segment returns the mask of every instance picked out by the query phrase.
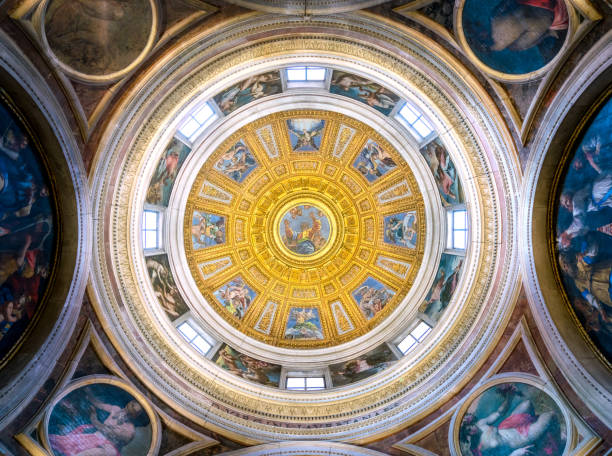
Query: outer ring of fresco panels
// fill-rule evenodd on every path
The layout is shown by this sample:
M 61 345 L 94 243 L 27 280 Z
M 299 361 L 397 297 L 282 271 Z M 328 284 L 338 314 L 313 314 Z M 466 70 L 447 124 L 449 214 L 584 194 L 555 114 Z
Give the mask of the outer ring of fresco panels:
M 407 358 L 397 369 L 391 369 L 378 384 L 367 382 L 359 387 L 304 396 L 273 391 L 219 376 L 215 382 L 206 379 L 206 365 L 195 371 L 170 354 L 179 347 L 153 332 L 145 333 L 149 343 L 162 350 L 156 355 L 141 349 L 129 333 L 134 327 L 121 317 L 116 298 L 119 292 L 130 310 L 144 316 L 137 291 L 128 284 L 132 266 L 125 258 L 125 245 L 120 243 L 110 264 L 123 274 L 122 288 L 111 286 L 104 241 L 108 234 L 98 228 L 94 286 L 96 306 L 103 319 L 121 329 L 111 336 L 124 357 L 141 367 L 140 378 L 158 395 L 203 425 L 243 441 L 251 442 L 264 439 L 315 437 L 364 442 L 379 438 L 409 424 L 437 406 L 443 391 L 474 372 L 482 360 L 488 344 L 495 341 L 508 310 L 507 304 L 516 289 L 511 277 L 517 272 L 514 222 L 516 218 L 517 171 L 514 162 L 504 159 L 503 148 L 514 149 L 501 119 L 485 111 L 493 106 L 484 91 L 449 55 L 432 43 L 435 54 L 426 52 L 419 43 L 428 39 L 412 31 L 396 29 L 368 15 L 355 15 L 347 33 L 359 36 L 363 41 L 376 43 L 377 37 L 368 35 L 369 22 L 386 29 L 386 38 L 398 47 L 390 56 L 367 44 L 358 45 L 339 37 L 332 39 L 321 35 L 255 43 L 208 64 L 173 91 L 150 117 L 141 116 L 148 100 L 131 98 L 117 116 L 119 121 L 125 114 L 126 128 L 132 133 L 137 124 L 144 127 L 131 151 L 131 157 L 142 154 L 159 139 L 156 133 L 161 125 L 165 126 L 181 100 L 189 99 L 196 87 L 211 87 L 205 82 L 248 60 L 264 60 L 265 56 L 307 50 L 341 62 L 345 55 L 360 55 L 358 62 L 379 75 L 381 69 L 388 74 L 389 86 L 407 95 L 429 114 L 440 132 L 447 123 L 456 127 L 444 136 L 466 152 L 465 156 L 455 158 L 475 176 L 469 199 L 478 213 L 486 207 L 490 213 L 486 220 L 473 216 L 474 231 L 484 236 L 478 248 L 472 247 L 470 255 L 483 259 L 477 272 L 473 257 L 469 276 L 474 285 L 466 297 L 462 318 L 443 336 L 433 342 L 436 346 L 426 359 Z M 278 18 L 258 17 L 244 22 L 235 32 L 211 37 L 197 36 L 197 43 L 185 43 L 184 63 L 189 66 L 188 54 L 214 50 L 216 41 L 247 36 L 254 32 L 276 27 L 283 21 Z M 355 418 L 332 428 L 305 429 L 298 427 L 288 429 L 271 421 L 272 415 L 298 424 L 305 406 L 312 417 L 329 423 L 334 417 Z M 107 134 L 100 152 L 114 158 L 108 164 L 125 159 L 125 129 Z M 187 392 L 178 394 L 168 381 L 168 373 L 157 369 L 160 355 L 168 363 L 180 363 Z M 103 164 L 96 171 L 94 186 L 98 197 L 96 209 L 100 217 L 106 217 L 105 202 L 110 196 L 103 179 L 108 171 Z M 112 218 L 126 227 L 129 192 L 117 192 Z M 488 310 L 474 327 L 477 337 L 460 352 L 456 350 L 476 320 L 487 297 Z M 335 18 L 325 18 L 322 22 L 315 18 L 308 24 L 310 29 L 317 25 L 331 33 Z M 217 402 L 241 408 L 241 414 L 210 409 L 211 402 Z M 434 382 L 423 382 L 441 368 L 443 363 L 452 361 L 452 366 Z M 367 409 L 386 405 L 390 407 L 384 416 L 368 415 Z M 136 175 L 138 164 L 119 171 L 124 180 Z M 468 124 L 478 124 L 478 140 Z M 429 69 L 429 79 L 414 67 Z M 210 410 L 205 421 L 198 411 L 203 409 Z M 457 101 L 451 102 L 446 94 L 451 89 Z M 428 109 L 425 100 L 433 100 L 434 110 Z M 492 171 L 490 161 L 495 162 L 500 171 Z M 157 75 L 158 82 L 172 75 Z M 119 233 L 119 240 L 126 241 L 125 234 Z M 109 300 L 107 305 L 101 306 L 101 299 Z M 503 243 L 499 252 L 496 242 Z M 441 56 L 450 66 L 439 60 Z

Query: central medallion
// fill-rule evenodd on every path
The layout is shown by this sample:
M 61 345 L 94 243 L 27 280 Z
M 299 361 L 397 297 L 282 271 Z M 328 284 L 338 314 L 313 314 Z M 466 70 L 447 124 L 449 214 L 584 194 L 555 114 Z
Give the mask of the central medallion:
M 239 331 L 262 342 L 280 347 L 317 348 L 341 344 L 365 334 L 386 319 L 403 301 L 414 282 L 423 257 L 426 230 L 423 199 L 409 166 L 385 138 L 363 123 L 341 114 L 315 110 L 302 110 L 271 114 L 237 130 L 212 152 L 194 182 L 187 204 L 184 221 L 185 249 L 193 276 L 204 299 L 203 305 L 208 306 Z M 237 160 L 245 164 L 238 175 L 231 164 Z
M 298 204 L 293 206 L 283 214 L 278 229 L 283 245 L 292 252 L 301 256 L 310 256 L 322 250 L 328 243 L 330 239 L 330 224 L 329 219 L 322 209 L 315 205 L 303 204 Z

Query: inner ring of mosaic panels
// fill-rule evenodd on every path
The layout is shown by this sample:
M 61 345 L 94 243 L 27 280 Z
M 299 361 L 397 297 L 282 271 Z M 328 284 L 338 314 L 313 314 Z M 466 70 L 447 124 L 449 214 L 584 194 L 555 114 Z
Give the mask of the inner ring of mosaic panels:
M 275 346 L 295 348 L 319 348 L 344 343 L 366 333 L 386 319 L 403 300 L 413 283 L 423 258 L 426 231 L 424 202 L 411 169 L 392 146 L 372 128 L 359 121 L 337 113 L 315 110 L 295 110 L 269 115 L 239 129 L 214 152 L 199 171 L 188 198 L 184 222 L 184 244 L 190 270 L 205 301 L 231 325 L 250 337 Z

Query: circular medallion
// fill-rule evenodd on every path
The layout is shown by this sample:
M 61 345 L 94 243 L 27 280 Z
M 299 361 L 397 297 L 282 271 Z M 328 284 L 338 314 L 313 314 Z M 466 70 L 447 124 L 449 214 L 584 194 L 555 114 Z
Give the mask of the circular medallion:
M 301 203 L 292 203 L 289 208 L 279 213 L 281 216 L 278 226 L 278 232 L 276 233 L 280 238 L 282 245 L 290 255 L 296 255 L 301 258 L 310 258 L 314 255 L 323 253 L 331 243 L 331 239 L 333 235 L 330 222 L 330 218 L 327 214 L 327 210 L 323 209 L 321 205 L 299 202 Z

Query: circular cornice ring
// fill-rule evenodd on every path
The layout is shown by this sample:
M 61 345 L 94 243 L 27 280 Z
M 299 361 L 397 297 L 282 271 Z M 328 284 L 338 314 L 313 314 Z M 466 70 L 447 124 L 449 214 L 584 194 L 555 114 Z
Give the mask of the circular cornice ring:
M 346 17 L 316 18 L 304 24 L 313 35 L 283 36 L 281 25 L 296 25 L 297 19 L 260 16 L 246 20 L 226 33 L 194 37 L 166 68 L 184 68 L 189 76 L 183 79 L 160 73 L 147 83 L 148 91 L 139 92 L 137 86 L 110 124 L 123 126 L 107 132 L 98 152 L 94 182 L 97 218 L 102 221 L 96 228 L 95 270 L 92 283 L 93 298 L 108 335 L 124 358 L 132 364 L 140 379 L 154 392 L 186 416 L 207 427 L 246 443 L 283 439 L 330 439 L 363 443 L 380 438 L 410 424 L 431 411 L 469 379 L 487 357 L 505 325 L 516 291 L 516 219 L 518 171 L 509 134 L 483 89 L 448 54 L 422 36 L 405 29 L 397 29 L 369 15 L 353 15 L 344 33 L 350 37 L 334 36 L 337 20 L 346 25 Z M 147 314 L 134 275 L 134 263 L 128 250 L 129 239 L 137 237 L 137 226 L 126 232 L 127 222 L 134 210 L 132 181 L 142 170 L 142 157 L 163 145 L 178 123 L 177 114 L 205 92 L 220 88 L 222 77 L 238 69 L 246 73 L 249 66 L 271 67 L 283 56 L 299 61 L 301 55 L 312 61 L 329 58 L 339 66 L 353 65 L 407 97 L 427 114 L 444 142 L 462 154 L 453 157 L 463 177 L 472 176 L 466 186 L 474 238 L 468 254 L 463 286 L 449 309 L 460 317 L 454 322 L 445 321 L 435 337 L 382 374 L 354 386 L 315 393 L 297 394 L 258 386 L 211 368 L 210 363 L 187 351 L 180 353 L 179 346 L 154 329 L 167 324 L 161 315 Z M 233 38 L 249 44 L 214 58 L 217 45 L 231 48 Z M 396 49 L 381 51 L 379 39 L 382 35 L 370 35 L 373 29 L 383 29 L 386 46 Z M 280 35 L 258 40 L 257 33 L 275 30 Z M 421 45 L 428 42 L 429 52 Z

